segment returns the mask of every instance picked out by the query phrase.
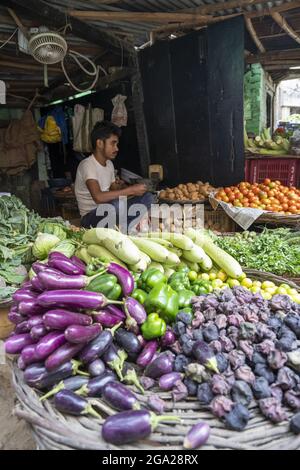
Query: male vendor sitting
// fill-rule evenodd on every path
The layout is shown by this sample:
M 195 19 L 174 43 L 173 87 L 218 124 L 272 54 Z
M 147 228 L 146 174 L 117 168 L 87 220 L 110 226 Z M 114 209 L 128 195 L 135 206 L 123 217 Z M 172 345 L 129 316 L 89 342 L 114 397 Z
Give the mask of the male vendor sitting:
M 133 204 L 144 204 L 146 213 L 150 208 L 154 200 L 153 195 L 148 192 L 145 184 L 137 184 L 126 187 L 125 183 L 120 180 L 116 181 L 115 177 L 114 166 L 112 162 L 116 157 L 118 152 L 119 139 L 121 135 L 121 129 L 112 123 L 107 121 L 103 121 L 96 124 L 91 134 L 91 141 L 93 150 L 93 154 L 81 162 L 78 167 L 75 184 L 75 192 L 81 217 L 81 226 L 86 228 L 95 227 L 103 219 L 103 215 L 97 215 L 97 207 L 102 204 L 112 204 L 115 208 L 117 216 L 117 220 L 121 209 L 119 201 L 120 196 L 130 197 L 127 201 L 127 209 Z M 135 217 L 127 217 L 128 224 Z

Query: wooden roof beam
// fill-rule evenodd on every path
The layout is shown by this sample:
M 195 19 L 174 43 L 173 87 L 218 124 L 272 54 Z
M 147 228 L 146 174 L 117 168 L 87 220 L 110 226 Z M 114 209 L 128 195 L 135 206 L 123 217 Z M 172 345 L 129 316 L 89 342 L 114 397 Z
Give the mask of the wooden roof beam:
M 277 12 L 272 12 L 271 15 L 273 19 L 288 35 L 298 43 L 300 44 L 300 37 L 287 22 L 284 17 Z
M 162 23 L 173 22 L 177 23 L 186 22 L 201 22 L 199 21 L 208 22 L 212 17 L 208 15 L 203 15 L 196 13 L 158 12 L 148 12 L 110 11 L 75 10 L 70 10 L 68 13 L 74 18 L 78 18 L 83 20 L 96 21 L 103 21 L 112 22 L 116 21 L 129 22 L 139 22 Z
M 249 33 L 257 47 L 260 52 L 262 53 L 266 52 L 266 50 L 258 37 L 256 32 L 253 26 L 251 19 L 246 17 L 245 19 L 246 27 Z

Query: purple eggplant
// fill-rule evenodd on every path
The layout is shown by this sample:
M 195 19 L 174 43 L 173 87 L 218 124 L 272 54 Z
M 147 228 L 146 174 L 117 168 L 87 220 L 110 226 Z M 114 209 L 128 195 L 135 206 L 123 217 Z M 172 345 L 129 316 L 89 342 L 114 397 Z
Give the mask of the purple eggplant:
M 110 263 L 107 268 L 107 272 L 116 276 L 120 285 L 121 285 L 124 297 L 128 296 L 133 292 L 134 288 L 134 279 L 131 273 L 126 269 L 119 265 L 115 263 Z
M 26 289 L 31 289 L 31 282 L 30 280 L 25 282 L 21 285 L 22 290 L 23 288 Z
M 149 341 L 145 340 L 145 339 L 141 334 L 137 336 L 138 339 L 142 348 L 144 348 L 148 342 Z
M 32 328 L 39 325 L 43 325 L 43 315 L 36 315 L 38 316 L 30 317 L 28 320 L 28 324 L 30 328 Z
M 176 337 L 172 329 L 168 326 L 165 334 L 160 340 L 160 345 L 164 348 L 168 348 L 168 346 L 170 346 L 175 343 L 176 339 Z
M 39 280 L 45 289 L 49 290 L 62 289 L 81 289 L 85 287 L 88 283 L 88 279 L 86 276 L 78 275 L 69 275 L 62 273 L 59 271 L 55 271 L 51 269 L 47 269 L 40 272 L 37 276 Z
M 34 300 L 37 296 L 37 294 L 32 291 L 28 289 L 19 289 L 14 293 L 12 297 L 14 301 L 19 303 L 20 302 L 28 300 Z
M 22 315 L 31 316 L 37 315 L 41 314 L 45 312 L 44 308 L 40 305 L 39 306 L 37 299 L 39 298 L 35 298 L 35 299 L 21 301 L 18 306 L 19 311 Z
M 96 359 L 88 365 L 88 373 L 89 373 L 91 377 L 96 377 L 102 375 L 105 371 L 105 366 L 104 362 L 100 359 Z
M 101 376 L 95 377 L 89 380 L 88 384 L 85 385 L 80 388 L 77 392 L 77 394 L 82 396 L 97 397 L 101 397 L 102 395 L 103 389 L 106 384 L 110 382 L 116 382 L 117 378 L 115 374 L 111 371 L 105 371 Z
M 144 323 L 145 322 L 147 318 L 147 314 L 142 304 L 141 304 L 135 299 L 131 297 L 127 297 L 124 302 L 124 308 L 126 315 L 127 318 L 125 323 L 126 327 L 126 328 L 130 330 L 132 326 L 135 327 L 136 325 L 140 325 Z
M 102 330 L 102 326 L 98 323 L 89 326 L 75 325 L 70 325 L 65 331 L 65 337 L 70 343 L 79 344 L 84 344 L 89 342 L 98 337 Z
M 146 410 L 132 410 L 121 412 L 107 418 L 102 427 L 102 436 L 105 441 L 112 444 L 119 445 L 130 443 L 138 440 L 147 438 L 156 428 L 161 422 L 180 422 L 179 418 L 175 416 L 166 416 L 168 415 L 157 416 L 153 413 Z
M 141 351 L 141 345 L 136 335 L 133 333 L 122 328 L 120 328 L 116 331 L 115 336 L 115 338 L 118 344 L 133 358 Z
M 70 361 L 76 355 L 80 352 L 84 345 L 80 344 L 65 343 L 57 349 L 46 359 L 45 364 L 47 371 L 51 371 L 59 367 L 66 362 Z
M 101 309 L 110 303 L 123 303 L 121 302 L 107 300 L 103 295 L 99 293 L 80 290 L 52 290 L 54 291 L 45 292 L 38 296 L 37 300 L 39 305 L 50 308 L 53 307 L 60 307 L 80 309 L 95 310 Z
M 183 374 L 176 372 L 170 372 L 170 373 L 163 375 L 159 378 L 159 387 L 163 390 L 168 391 L 172 389 L 175 385 L 176 382 L 182 380 L 183 376 Z
M 102 417 L 93 409 L 91 404 L 85 399 L 79 396 L 73 392 L 68 390 L 62 390 L 55 395 L 54 400 L 54 405 L 56 409 L 64 413 L 65 413 L 77 416 L 85 415 L 89 414 L 100 419 Z
M 117 349 L 115 345 L 111 344 L 104 354 L 103 357 L 104 362 L 113 370 L 116 372 L 120 380 L 123 381 L 124 378 L 122 373 L 125 361 L 128 357 L 126 352 L 120 349 Z
M 15 334 L 27 333 L 30 332 L 30 328 L 28 322 L 26 320 L 22 322 L 17 324 L 14 331 Z
M 36 353 L 40 360 L 44 360 L 45 359 L 56 350 L 64 344 L 66 343 L 66 340 L 63 332 L 50 332 L 39 341 L 36 346 Z
M 67 275 L 82 275 L 86 272 L 80 267 L 80 268 L 75 264 L 67 257 L 61 253 L 58 254 L 57 252 L 53 252 L 49 255 L 49 259 L 48 263 L 50 267 L 58 270 Z
M 158 347 L 158 344 L 156 340 L 152 340 L 147 343 L 138 357 L 136 363 L 140 366 L 144 368 L 150 363 Z
M 74 265 L 75 264 L 80 270 L 81 268 L 81 274 L 85 274 L 86 272 L 86 266 L 84 262 L 77 257 L 77 256 L 74 255 L 70 258 Z
M 48 331 L 46 327 L 42 324 L 38 324 L 40 325 L 33 326 L 31 329 L 30 334 L 32 338 L 32 339 L 37 341 L 47 335 Z
M 120 317 L 114 315 L 104 309 L 100 311 L 91 313 L 93 314 L 94 323 L 95 322 L 101 324 L 103 327 L 110 328 L 120 323 Z
M 209 437 L 210 433 L 210 427 L 207 423 L 203 422 L 199 422 L 191 428 L 185 437 L 184 441 L 183 446 L 186 449 L 194 449 L 199 447 L 205 444 L 207 441 Z
M 29 333 L 24 333 L 22 334 L 17 334 L 10 337 L 5 341 L 5 349 L 6 353 L 11 354 L 20 354 L 24 347 L 28 346 L 34 343 L 34 341 L 31 337 Z
M 56 385 L 48 392 L 40 398 L 41 401 L 47 399 L 56 394 L 62 390 L 78 391 L 76 390 L 78 390 L 89 382 L 89 378 L 81 375 L 75 375 L 77 376 L 69 377 L 61 381 Z
M 36 353 L 36 344 L 31 344 L 33 345 L 29 345 L 24 348 L 23 349 L 21 353 L 21 358 L 23 359 L 24 363 L 26 366 L 30 364 L 39 362 L 39 359 Z
M 193 354 L 194 356 L 200 364 L 205 366 L 207 368 L 218 374 L 219 374 L 219 372 L 217 364 L 217 360 L 215 356 L 213 351 L 208 344 L 203 341 L 199 340 L 194 343 L 193 348 Z
M 17 365 L 20 370 L 25 370 L 26 366 L 25 362 L 24 361 L 21 356 L 22 355 L 20 355 L 17 360 Z
M 88 326 L 92 324 L 92 319 L 89 315 L 77 313 L 61 309 L 57 309 L 55 310 L 51 310 L 46 313 L 43 317 L 45 326 L 50 329 L 61 330 L 65 330 L 68 326 L 73 325 L 77 325 Z
M 39 294 L 43 292 L 45 290 L 43 286 L 38 277 L 39 276 L 35 276 L 31 281 L 32 287 L 33 290 Z
M 105 311 L 107 311 L 115 316 L 119 317 L 121 322 L 123 320 L 127 317 L 126 316 L 125 313 L 116 306 L 117 305 L 110 304 L 105 307 Z
M 16 325 L 23 322 L 26 318 L 20 314 L 17 310 L 17 307 L 12 307 L 9 313 L 8 312 L 8 317 L 9 321 Z
M 62 380 L 67 378 L 71 376 L 79 374 L 88 375 L 84 373 L 79 371 L 80 363 L 77 361 L 73 360 L 66 362 L 58 368 L 52 371 L 48 371 L 43 363 L 36 363 L 29 365 L 26 369 L 24 373 L 24 378 L 26 383 L 31 387 L 36 388 L 40 390 L 52 387 L 56 384 Z
M 33 263 L 31 267 L 32 267 L 33 272 L 37 274 L 42 271 L 48 268 L 49 267 L 48 264 L 39 262 L 38 261 L 34 263 Z
M 173 364 L 174 360 L 173 356 L 169 351 L 162 353 L 153 361 L 146 367 L 145 371 L 145 375 L 151 378 L 158 378 L 162 376 L 163 375 L 171 373 L 173 370 Z
M 112 343 L 114 335 L 115 330 L 119 327 L 120 323 L 110 330 L 105 330 L 98 336 L 88 344 L 84 348 L 80 353 L 79 358 L 83 363 L 87 364 L 92 362 L 104 354 L 107 349 L 109 348 Z
M 102 396 L 105 401 L 114 408 L 119 411 L 131 410 L 133 409 L 137 410 L 140 409 L 140 405 L 138 401 L 136 396 L 127 388 L 123 385 L 117 382 L 108 382 L 104 387 L 102 392 Z

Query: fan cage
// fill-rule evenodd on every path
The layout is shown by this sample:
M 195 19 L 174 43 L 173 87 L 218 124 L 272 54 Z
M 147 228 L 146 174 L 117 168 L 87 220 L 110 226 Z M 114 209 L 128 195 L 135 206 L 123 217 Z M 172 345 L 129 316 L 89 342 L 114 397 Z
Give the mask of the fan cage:
M 30 52 L 34 59 L 43 64 L 46 65 L 54 64 L 60 62 L 65 56 L 67 52 L 68 47 L 66 42 L 64 38 L 60 35 L 56 33 L 49 32 L 45 33 L 40 33 L 32 37 L 29 42 L 28 46 Z

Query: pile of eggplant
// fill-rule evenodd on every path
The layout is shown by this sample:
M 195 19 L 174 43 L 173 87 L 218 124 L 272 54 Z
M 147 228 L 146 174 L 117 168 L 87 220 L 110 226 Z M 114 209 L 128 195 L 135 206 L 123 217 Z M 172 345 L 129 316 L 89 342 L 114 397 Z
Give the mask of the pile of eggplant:
M 100 419 L 95 398 L 101 398 L 119 413 L 106 419 L 102 427 L 102 436 L 108 442 L 115 444 L 129 443 L 149 435 L 160 422 L 181 421 L 177 416 L 163 414 L 166 405 L 160 398 L 154 395 L 143 401 L 143 410 L 138 396 L 123 384 L 135 385 L 141 394 L 159 381 L 161 390 L 181 389 L 181 375 L 173 371 L 174 354 L 166 350 L 176 339 L 170 326 L 161 340 L 145 341 L 138 328 L 147 319 L 144 307 L 130 295 L 134 288 L 134 280 L 130 272 L 117 264 L 111 263 L 104 269 L 116 276 L 122 288 L 122 300 L 111 301 L 101 293 L 84 290 L 94 277 L 86 275 L 86 265 L 76 257 L 68 258 L 59 252 L 52 252 L 47 263 L 36 262 L 31 266 L 35 276 L 13 295 L 14 302 L 8 317 L 15 325 L 14 333 L 6 340 L 5 348 L 8 354 L 18 355 L 18 367 L 23 371 L 26 384 L 38 390 L 43 400 L 53 397 L 53 404 L 61 412 L 77 416 L 88 414 Z M 190 448 L 205 444 L 209 435 L 209 429 L 202 423 L 198 431 L 194 429 L 190 438 L 185 440 L 185 445 Z

